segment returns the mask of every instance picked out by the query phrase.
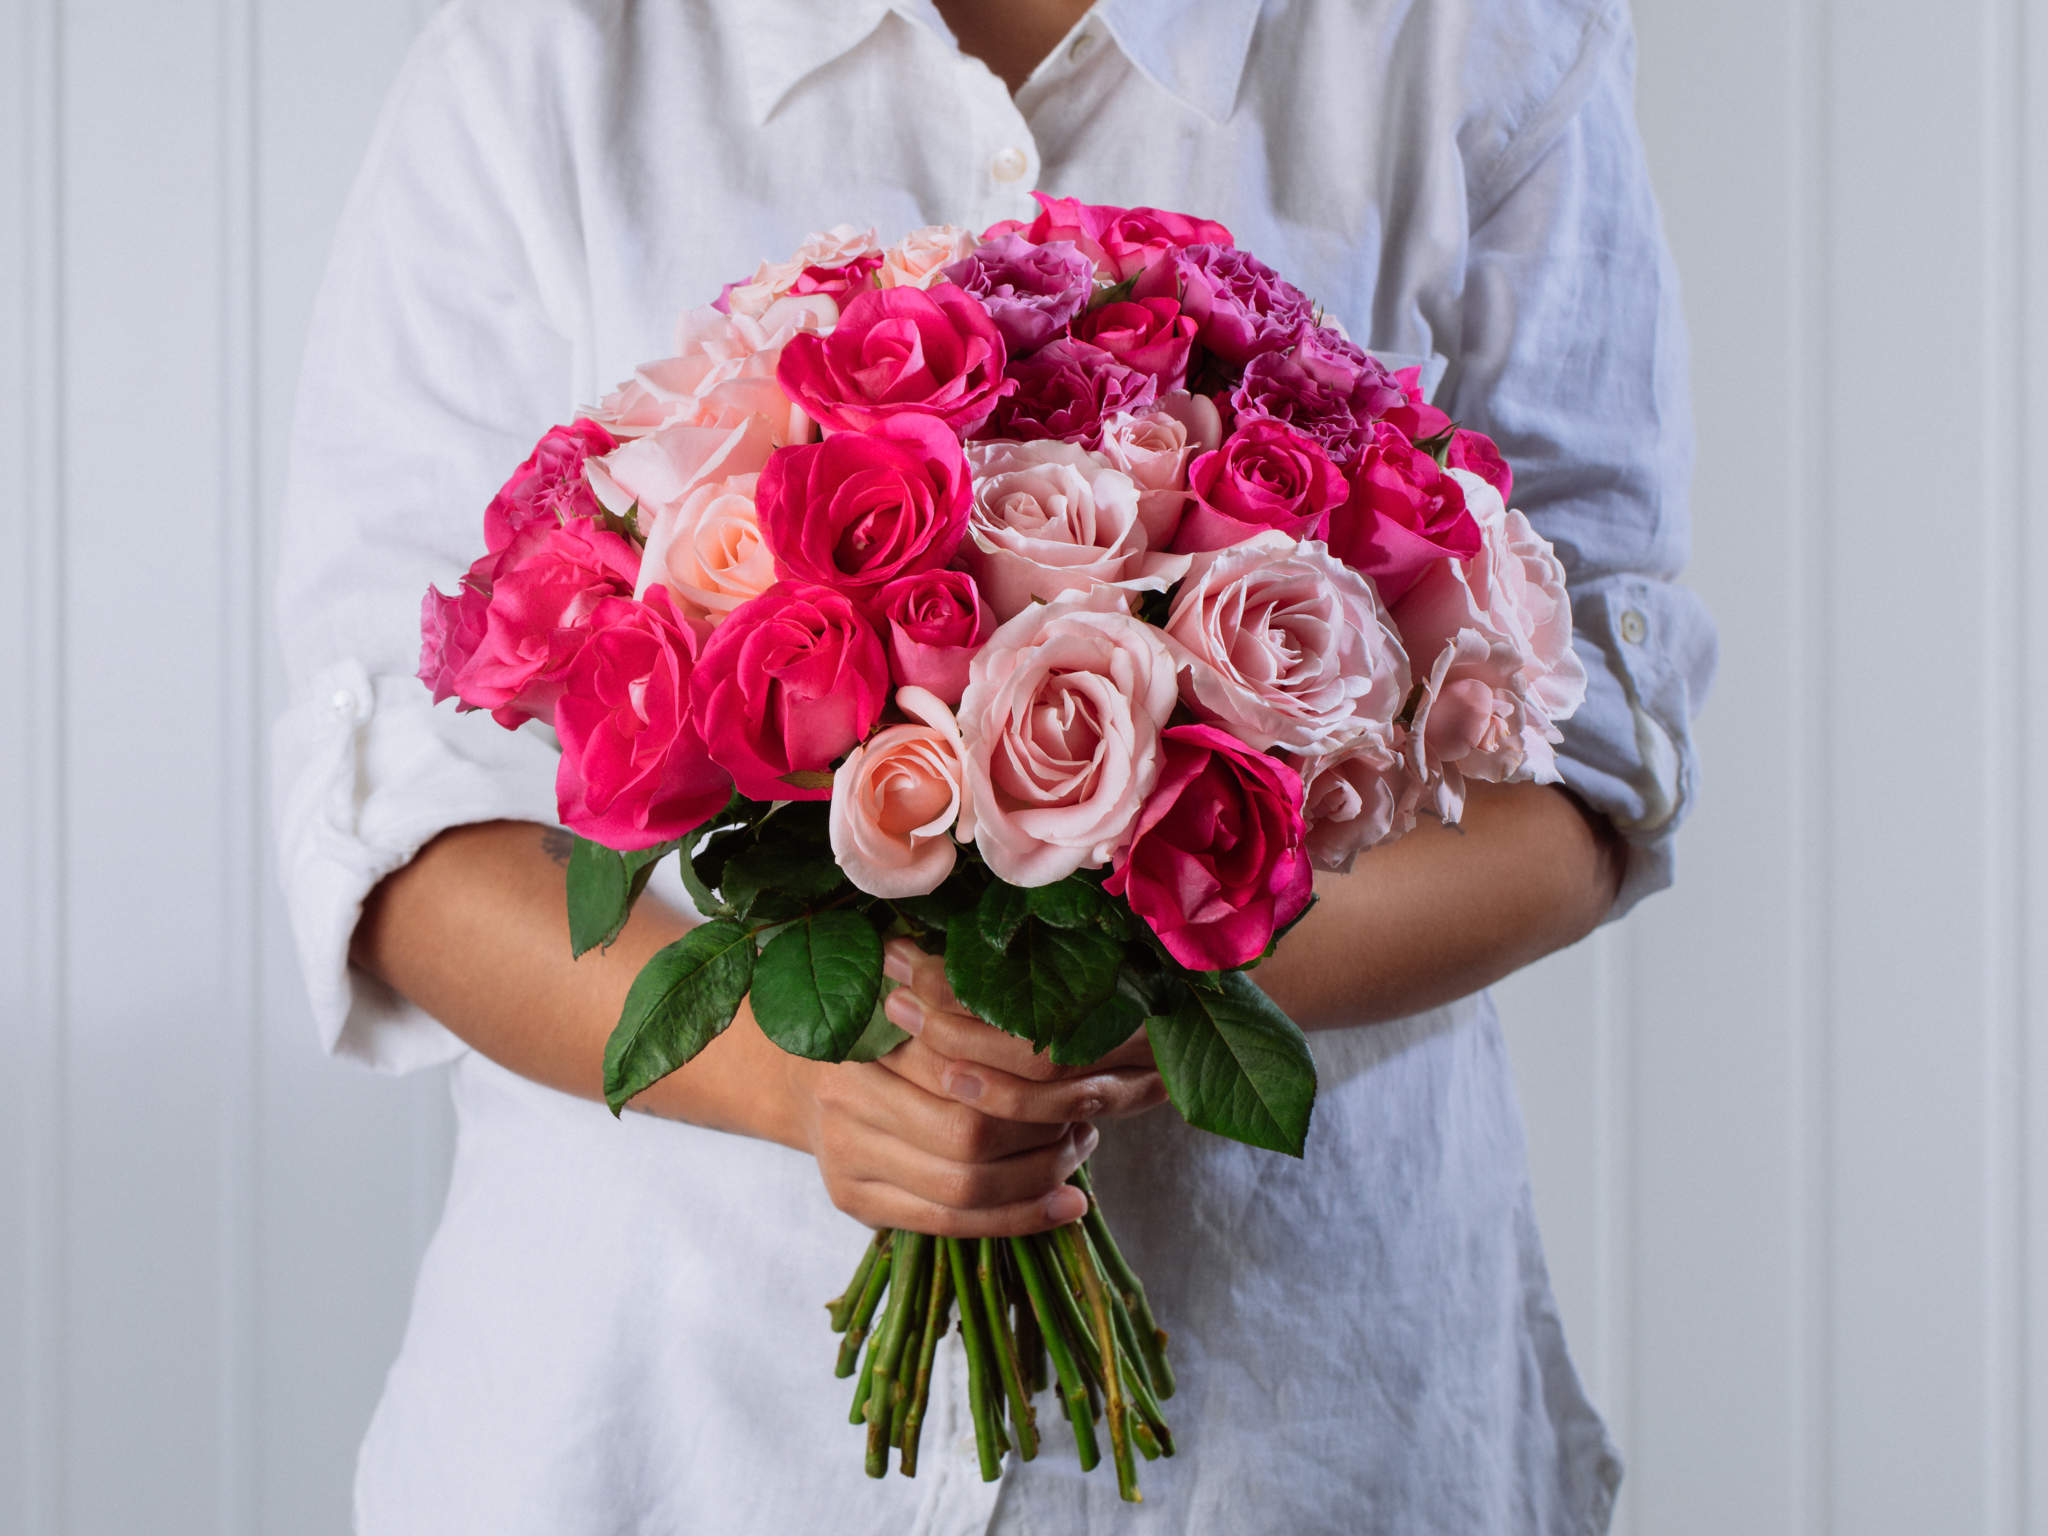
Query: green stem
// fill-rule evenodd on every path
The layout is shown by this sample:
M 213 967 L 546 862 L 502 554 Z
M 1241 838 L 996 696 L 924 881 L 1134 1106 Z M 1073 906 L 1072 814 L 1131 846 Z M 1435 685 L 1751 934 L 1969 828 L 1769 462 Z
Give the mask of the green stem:
M 844 1333 L 850 1324 L 854 1310 L 863 1292 L 871 1271 L 888 1244 L 890 1234 L 887 1229 L 881 1229 L 873 1235 L 847 1288 L 841 1295 L 827 1304 L 834 1333 Z
M 866 1339 L 868 1328 L 887 1281 L 892 1261 L 892 1255 L 885 1233 L 884 1249 L 869 1272 L 866 1283 L 850 1319 L 842 1341 L 834 1374 L 840 1378 L 851 1377 L 859 1361 L 861 1348 Z
M 1016 1341 L 1009 1326 L 1008 1312 L 999 1283 L 996 1240 L 984 1236 L 977 1244 L 977 1277 L 989 1327 L 992 1349 L 1009 1408 L 1010 1420 L 1021 1460 L 1034 1460 L 1038 1447 L 1035 1414 L 1023 1385 Z
M 987 1359 L 979 1311 L 973 1303 L 975 1294 L 963 1243 L 959 1239 L 947 1238 L 942 1241 L 960 1304 L 961 1327 L 968 1357 L 970 1399 L 980 1469 L 984 1482 L 994 1481 L 1000 1474 L 997 1432 L 987 1374 Z
M 1160 1400 L 1172 1397 L 1177 1385 L 1166 1353 L 1167 1335 L 1155 1321 L 1144 1287 L 1113 1238 L 1092 1186 L 1092 1180 L 1084 1164 L 1072 1180 L 1089 1196 L 1089 1206 L 1083 1220 L 1104 1264 L 1104 1269 L 1121 1295 L 1132 1320 L 1144 1360 L 1146 1373 Z
M 901 1441 L 900 1469 L 905 1476 L 915 1476 L 921 1429 L 928 1402 L 935 1352 L 946 1331 L 952 1288 L 950 1268 L 941 1246 L 934 1244 L 933 1271 L 914 1381 L 905 1418 Z
M 866 1469 L 869 1476 L 878 1479 L 886 1475 L 894 1406 L 891 1391 L 913 1313 L 918 1310 L 925 1267 L 933 1239 L 924 1233 L 904 1232 L 900 1254 L 893 1266 L 896 1275 L 890 1289 L 890 1304 L 877 1340 L 872 1386 L 864 1407 L 868 1427 Z
M 1084 1472 L 1093 1469 L 1100 1459 L 1085 1380 L 1069 1347 L 1055 1294 L 1061 1287 L 1057 1276 L 1047 1276 L 1032 1238 L 1012 1239 L 1011 1248 L 1035 1312 L 1038 1326 L 1060 1386 L 1061 1398 L 1075 1437 L 1080 1467 Z
M 1078 1223 L 1059 1228 L 1053 1235 L 1064 1257 L 1078 1279 L 1092 1316 L 1099 1355 L 1113 1457 L 1121 1497 L 1127 1502 L 1140 1502 L 1126 1414 L 1122 1371 L 1119 1367 L 1117 1341 L 1105 1286 L 1085 1246 L 1085 1232 Z

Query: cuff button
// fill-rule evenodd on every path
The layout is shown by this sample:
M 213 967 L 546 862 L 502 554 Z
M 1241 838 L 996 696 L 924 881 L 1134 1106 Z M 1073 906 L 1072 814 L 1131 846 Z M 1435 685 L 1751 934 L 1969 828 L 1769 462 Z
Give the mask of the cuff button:
M 1619 631 L 1622 639 L 1632 645 L 1639 645 L 1646 639 L 1648 631 L 1647 621 L 1639 610 L 1629 609 L 1620 614 Z

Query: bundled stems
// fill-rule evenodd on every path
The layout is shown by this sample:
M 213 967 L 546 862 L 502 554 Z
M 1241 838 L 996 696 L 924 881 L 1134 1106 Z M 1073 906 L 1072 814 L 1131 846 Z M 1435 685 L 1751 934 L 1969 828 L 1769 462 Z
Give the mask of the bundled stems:
M 844 1293 L 828 1305 L 833 1327 L 844 1335 L 836 1368 L 841 1377 L 859 1374 L 849 1418 L 867 1429 L 866 1470 L 871 1477 L 885 1476 L 891 1446 L 905 1475 L 915 1474 L 937 1350 L 957 1308 L 979 1464 L 984 1481 L 999 1477 L 1002 1457 L 1013 1448 L 1027 1461 L 1041 1449 L 1034 1396 L 1055 1389 L 1085 1472 L 1102 1460 L 1095 1423 L 1105 1416 L 1120 1495 L 1137 1502 L 1136 1459 L 1173 1455 L 1173 1442 L 1158 1405 L 1174 1386 L 1164 1355 L 1165 1333 L 1155 1325 L 1143 1289 L 1112 1238 L 1083 1173 L 1074 1179 L 1091 1198 L 1086 1218 L 1052 1233 L 1016 1238 L 967 1240 L 885 1231 L 872 1239 Z

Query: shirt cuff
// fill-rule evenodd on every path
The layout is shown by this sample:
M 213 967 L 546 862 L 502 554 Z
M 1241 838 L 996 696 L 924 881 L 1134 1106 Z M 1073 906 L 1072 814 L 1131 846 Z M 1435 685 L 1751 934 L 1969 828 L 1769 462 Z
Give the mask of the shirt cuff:
M 1683 587 L 1649 578 L 1616 575 L 1572 589 L 1574 648 L 1588 671 L 1587 700 L 1565 724 L 1557 762 L 1565 785 L 1608 818 L 1625 842 L 1625 866 L 1619 893 L 1606 921 L 1621 917 L 1643 898 L 1672 884 L 1675 869 L 1674 836 L 1696 796 L 1698 771 L 1691 726 L 1714 672 L 1717 647 L 1714 626 L 1696 597 Z
M 366 896 L 385 876 L 407 864 L 427 842 L 450 827 L 500 819 L 556 824 L 554 781 L 559 752 L 550 733 L 535 723 L 513 732 L 434 706 L 414 677 L 371 676 L 359 662 L 344 659 L 321 671 L 273 730 L 274 785 L 282 882 L 316 1026 L 325 1049 L 387 1073 L 404 1073 L 449 1061 L 467 1049 L 451 1032 L 381 982 L 349 964 L 348 951 Z

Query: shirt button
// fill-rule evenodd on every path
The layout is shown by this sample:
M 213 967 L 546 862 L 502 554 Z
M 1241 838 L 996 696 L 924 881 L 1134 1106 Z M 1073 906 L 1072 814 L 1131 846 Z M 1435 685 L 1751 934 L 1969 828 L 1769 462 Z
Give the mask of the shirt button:
M 1004 148 L 993 157 L 991 164 L 991 173 L 997 181 L 1007 183 L 1016 181 L 1025 175 L 1029 167 L 1027 156 L 1022 150 L 1013 146 Z
M 1067 58 L 1072 63 L 1078 63 L 1092 51 L 1095 43 L 1095 35 L 1091 32 L 1085 31 L 1074 38 L 1068 49 Z
M 355 695 L 347 689 L 339 689 L 332 694 L 329 701 L 330 710 L 338 716 L 352 716 L 357 710 L 357 701 Z
M 1646 639 L 1648 626 L 1644 616 L 1638 610 L 1628 609 L 1621 614 L 1619 628 L 1622 639 L 1629 644 L 1640 644 Z

